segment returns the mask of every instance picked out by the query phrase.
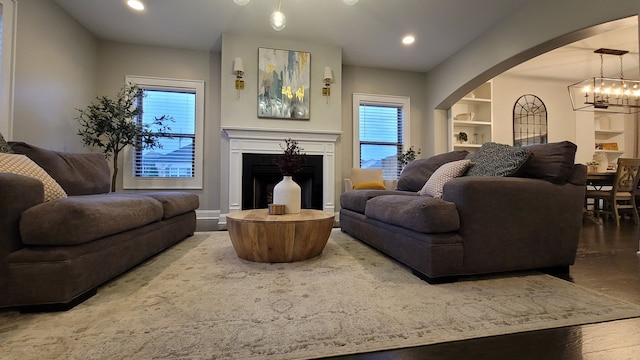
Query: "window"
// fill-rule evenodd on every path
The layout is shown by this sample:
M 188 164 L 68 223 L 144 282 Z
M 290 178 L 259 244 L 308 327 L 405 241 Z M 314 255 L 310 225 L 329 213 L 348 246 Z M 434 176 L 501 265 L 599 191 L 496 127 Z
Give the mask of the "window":
M 204 100 L 204 85 L 203 81 L 180 80 L 127 76 L 126 81 L 134 83 L 142 88 L 145 95 L 137 105 L 143 107 L 143 113 L 136 121 L 146 124 L 150 124 L 157 118 L 166 115 L 172 118 L 174 122 L 164 122 L 170 129 L 166 137 L 160 137 L 161 148 L 137 150 L 129 147 L 125 153 L 125 167 L 123 185 L 124 189 L 147 189 L 168 188 L 201 189 L 202 185 Z
M 12 99 L 14 59 L 14 33 L 16 13 L 16 7 L 15 0 L 0 0 L 0 131 L 7 139 L 11 139 L 12 135 L 12 123 L 11 123 L 13 103 Z
M 405 147 L 405 134 L 409 134 L 409 117 L 410 99 L 405 97 L 359 94 L 353 93 L 354 152 L 354 167 L 367 168 L 382 168 L 384 179 L 398 179 L 401 169 L 398 158 Z

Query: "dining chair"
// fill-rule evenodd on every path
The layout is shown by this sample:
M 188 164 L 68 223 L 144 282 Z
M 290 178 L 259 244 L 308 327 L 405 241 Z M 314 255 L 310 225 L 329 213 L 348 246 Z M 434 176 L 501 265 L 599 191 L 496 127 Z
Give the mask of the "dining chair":
M 618 226 L 620 225 L 620 210 L 628 210 L 632 211 L 634 219 L 634 223 L 640 223 L 640 219 L 636 203 L 636 192 L 640 178 L 640 159 L 622 158 L 618 159 L 617 171 L 612 186 L 610 190 L 586 190 L 586 199 L 594 199 L 594 207 L 593 211 L 595 216 L 610 215 L 614 217 Z

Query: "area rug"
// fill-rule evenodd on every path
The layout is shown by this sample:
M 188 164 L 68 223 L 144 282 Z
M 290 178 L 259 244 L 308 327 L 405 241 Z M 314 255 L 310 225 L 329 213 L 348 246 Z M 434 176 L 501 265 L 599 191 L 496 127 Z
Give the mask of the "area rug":
M 98 289 L 98 294 L 68 312 L 33 314 L 21 314 L 13 311 L 0 313 L 0 347 L 4 359 L 304 359 L 430 344 L 517 332 L 605 321 L 640 316 L 640 307 L 547 275 L 532 273 L 467 278 L 452 284 L 429 285 L 411 274 L 410 270 L 334 228 L 323 254 L 311 260 L 288 264 L 262 264 L 241 260 L 236 256 L 226 232 L 198 233 Z

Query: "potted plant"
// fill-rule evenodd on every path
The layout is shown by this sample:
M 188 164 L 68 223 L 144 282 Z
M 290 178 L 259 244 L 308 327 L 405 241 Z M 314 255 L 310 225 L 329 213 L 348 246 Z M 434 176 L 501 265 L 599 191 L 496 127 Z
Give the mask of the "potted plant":
M 421 149 L 419 148 L 416 152 L 413 148 L 413 146 L 410 146 L 406 151 L 401 153 L 398 157 L 398 161 L 401 163 L 402 167 L 406 166 L 408 163 L 416 159 L 417 155 L 421 154 Z
M 110 191 L 115 192 L 115 187 L 118 170 L 118 158 L 121 151 L 128 146 L 135 146 L 137 150 L 145 149 L 162 148 L 159 137 L 170 137 L 166 132 L 171 129 L 165 125 L 165 121 L 173 121 L 173 119 L 165 115 L 157 118 L 150 124 L 143 124 L 137 120 L 142 114 L 142 108 L 137 105 L 144 96 L 143 89 L 132 83 L 128 83 L 118 92 L 115 98 L 100 96 L 85 109 L 78 109 L 79 115 L 76 119 L 80 126 L 77 134 L 81 136 L 83 145 L 101 148 L 107 159 L 113 156 L 113 171 Z
M 597 172 L 599 163 L 597 160 L 587 161 L 586 165 L 588 169 L 588 172 L 592 173 Z
M 462 132 L 462 131 L 458 133 L 458 139 L 460 143 L 462 143 L 468 141 L 468 136 L 466 132 Z
M 275 159 L 274 161 L 283 176 L 282 180 L 274 186 L 273 193 L 273 204 L 285 204 L 285 213 L 299 213 L 301 209 L 301 189 L 299 185 L 292 180 L 292 175 L 300 170 L 304 161 L 305 154 L 301 152 L 302 148 L 299 147 L 298 142 L 289 138 L 285 140 L 285 145 L 283 154 Z
M 275 159 L 274 161 L 283 176 L 291 176 L 295 173 L 299 171 L 302 166 L 304 159 L 305 154 L 301 152 L 303 149 L 299 147 L 298 142 L 290 138 L 285 140 L 285 145 L 283 148 L 283 154 Z

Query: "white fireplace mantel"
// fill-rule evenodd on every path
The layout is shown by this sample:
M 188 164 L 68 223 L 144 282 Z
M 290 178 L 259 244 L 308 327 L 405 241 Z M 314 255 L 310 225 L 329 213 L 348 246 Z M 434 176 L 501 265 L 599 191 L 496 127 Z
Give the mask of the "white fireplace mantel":
M 274 129 L 257 128 L 223 127 L 223 131 L 227 134 L 229 141 L 229 212 L 237 211 L 242 209 L 242 162 L 244 153 L 269 154 L 280 154 L 283 150 L 284 140 L 290 138 L 297 141 L 303 152 L 309 155 L 321 155 L 323 159 L 323 211 L 335 212 L 335 144 L 341 133 L 340 131 L 308 130 Z

